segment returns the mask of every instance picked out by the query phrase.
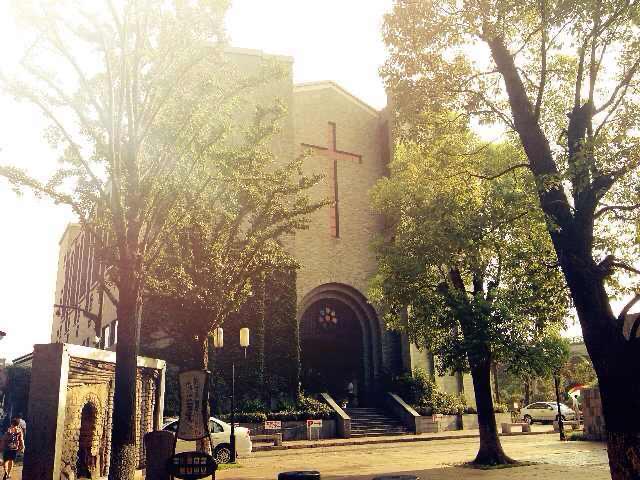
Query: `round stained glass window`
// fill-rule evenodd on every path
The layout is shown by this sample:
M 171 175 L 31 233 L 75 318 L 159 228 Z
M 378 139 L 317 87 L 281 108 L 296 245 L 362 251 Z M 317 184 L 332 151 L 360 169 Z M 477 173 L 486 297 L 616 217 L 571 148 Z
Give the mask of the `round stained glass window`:
M 320 310 L 318 320 L 319 325 L 325 328 L 329 328 L 329 327 L 337 325 L 338 321 L 335 310 L 327 306 L 326 306 Z

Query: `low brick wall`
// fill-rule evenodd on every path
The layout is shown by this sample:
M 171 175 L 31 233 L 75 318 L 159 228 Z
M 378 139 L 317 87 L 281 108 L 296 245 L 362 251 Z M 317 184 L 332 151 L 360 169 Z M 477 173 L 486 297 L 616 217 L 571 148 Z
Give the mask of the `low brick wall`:
M 581 390 L 584 425 L 584 436 L 590 440 L 602 441 L 606 440 L 606 429 L 604 419 L 602 412 L 602 404 L 599 389 L 596 387 L 592 388 Z
M 283 434 L 283 441 L 303 440 L 307 440 L 307 430 L 306 421 L 283 421 L 281 433 Z M 322 420 L 322 427 L 320 433 L 320 439 L 326 439 L 337 438 L 336 425 L 336 421 L 332 419 L 328 420 Z M 240 426 L 248 428 L 250 431 L 250 435 L 257 435 L 277 433 L 275 430 L 264 431 L 264 423 L 240 423 Z

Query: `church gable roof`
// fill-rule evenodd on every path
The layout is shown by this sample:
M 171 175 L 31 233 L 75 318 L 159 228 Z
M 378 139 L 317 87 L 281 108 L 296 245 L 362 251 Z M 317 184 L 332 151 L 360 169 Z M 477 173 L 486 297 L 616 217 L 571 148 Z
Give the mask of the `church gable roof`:
M 317 82 L 311 82 L 294 85 L 294 93 L 323 90 L 328 89 L 333 90 L 353 103 L 357 104 L 361 108 L 376 117 L 380 117 L 380 112 L 357 97 L 333 81 L 319 81 Z

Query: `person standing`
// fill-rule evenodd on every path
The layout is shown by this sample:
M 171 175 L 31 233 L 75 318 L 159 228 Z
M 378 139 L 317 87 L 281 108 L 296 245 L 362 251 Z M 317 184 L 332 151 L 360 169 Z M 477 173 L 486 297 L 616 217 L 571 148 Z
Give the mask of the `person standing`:
M 354 382 L 350 381 L 347 386 L 348 402 L 350 407 L 355 407 L 355 389 Z
M 18 413 L 15 418 L 18 418 L 19 422 L 19 426 L 22 430 L 23 436 L 23 443 L 27 444 L 26 443 L 26 430 L 27 426 L 22 413 Z
M 4 473 L 3 480 L 11 479 L 11 473 L 18 453 L 24 451 L 24 447 L 23 432 L 20 426 L 20 419 L 16 417 L 13 417 L 9 428 L 2 438 L 2 447 L 4 463 Z

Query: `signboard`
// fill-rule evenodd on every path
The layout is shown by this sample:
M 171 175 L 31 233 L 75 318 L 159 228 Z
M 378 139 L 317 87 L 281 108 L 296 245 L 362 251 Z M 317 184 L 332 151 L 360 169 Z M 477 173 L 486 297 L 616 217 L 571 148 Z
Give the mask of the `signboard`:
M 267 430 L 281 430 L 281 421 L 265 421 L 264 424 L 264 429 Z
M 432 417 L 432 421 L 437 421 L 441 419 L 442 419 L 442 414 L 433 414 Z
M 174 455 L 169 461 L 167 468 L 169 474 L 176 478 L 188 480 L 195 479 L 200 479 L 212 475 L 217 470 L 217 464 L 211 455 L 201 452 L 183 452 Z
M 180 393 L 180 402 L 181 408 L 177 431 L 176 435 L 178 439 L 193 441 L 208 437 L 206 389 L 208 372 L 201 370 L 192 370 L 179 373 Z
M 307 428 L 321 428 L 322 426 L 322 420 L 307 420 Z

